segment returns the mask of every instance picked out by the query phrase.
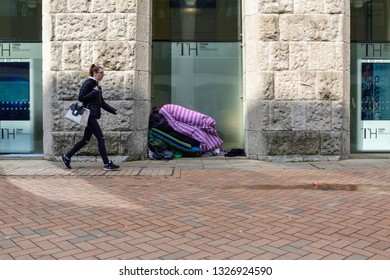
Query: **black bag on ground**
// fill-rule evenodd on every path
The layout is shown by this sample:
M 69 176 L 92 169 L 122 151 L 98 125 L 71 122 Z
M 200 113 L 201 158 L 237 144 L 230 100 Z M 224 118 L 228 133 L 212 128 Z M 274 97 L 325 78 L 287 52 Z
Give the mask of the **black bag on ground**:
M 245 150 L 243 149 L 232 149 L 224 155 L 226 156 L 224 157 L 230 157 L 241 156 L 245 156 Z

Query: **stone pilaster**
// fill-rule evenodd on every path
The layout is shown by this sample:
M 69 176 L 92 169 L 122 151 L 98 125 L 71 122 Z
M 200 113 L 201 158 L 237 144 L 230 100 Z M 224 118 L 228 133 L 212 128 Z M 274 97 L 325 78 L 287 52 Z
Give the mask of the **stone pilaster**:
M 243 19 L 244 103 L 246 115 L 245 138 L 245 147 L 249 158 L 281 161 L 286 160 L 309 160 L 340 159 L 349 157 L 349 33 L 348 29 L 349 15 L 349 1 L 327 0 L 243 0 Z
M 46 158 L 50 159 L 60 155 L 81 137 L 83 129 L 63 118 L 69 104 L 77 100 L 79 88 L 86 76 L 89 65 L 93 63 L 103 66 L 106 74 L 101 84 L 105 100 L 121 112 L 120 116 L 115 116 L 104 111 L 100 122 L 106 138 L 106 145 L 109 156 L 118 160 L 126 160 L 143 159 L 146 155 L 148 120 L 150 107 L 151 55 L 151 0 L 51 0 L 43 2 L 43 79 L 44 121 L 44 153 Z M 100 160 L 95 138 L 92 143 L 78 154 L 78 159 L 89 160 Z

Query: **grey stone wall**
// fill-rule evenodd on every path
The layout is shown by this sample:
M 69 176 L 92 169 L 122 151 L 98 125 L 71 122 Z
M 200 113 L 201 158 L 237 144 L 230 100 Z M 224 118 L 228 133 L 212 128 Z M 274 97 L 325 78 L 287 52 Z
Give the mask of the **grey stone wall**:
M 150 110 L 151 36 L 150 28 L 151 0 L 52 0 L 43 2 L 43 54 L 44 146 L 45 158 L 52 159 L 62 154 L 81 138 L 84 130 L 63 118 L 68 106 L 77 99 L 79 89 L 86 76 L 89 65 L 93 63 L 103 66 L 106 74 L 101 84 L 106 102 L 110 104 L 121 112 L 118 117 L 104 111 L 100 122 L 106 138 L 107 150 L 110 158 L 116 160 L 132 160 L 145 158 L 146 154 L 148 119 Z M 92 143 L 82 150 L 73 160 L 101 160 L 97 148 L 96 141 L 93 137 Z
M 326 159 L 335 160 L 349 157 L 349 6 L 349 0 L 243 0 L 243 7 L 244 101 L 246 114 L 245 135 L 245 146 L 248 157 L 255 159 L 282 161 L 322 160 Z

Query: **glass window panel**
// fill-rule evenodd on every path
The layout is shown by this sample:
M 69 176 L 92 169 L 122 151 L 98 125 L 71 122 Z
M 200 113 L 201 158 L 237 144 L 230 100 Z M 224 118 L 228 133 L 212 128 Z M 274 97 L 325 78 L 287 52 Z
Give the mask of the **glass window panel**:
M 390 4 L 390 0 L 351 0 L 351 41 L 390 41 L 389 26 L 390 22 L 389 15 Z
M 351 81 L 350 85 L 351 99 L 351 152 L 381 152 L 390 151 L 390 84 L 388 78 L 390 74 L 390 31 L 389 27 L 390 23 L 390 0 L 351 0 Z
M 351 152 L 379 152 L 390 151 L 390 81 L 388 78 L 390 74 L 390 44 L 386 43 L 351 43 L 351 55 L 353 59 L 351 62 Z
M 240 0 L 154 0 L 153 13 L 153 29 L 152 106 L 160 106 L 170 103 L 177 104 L 213 117 L 216 121 L 218 133 L 224 143 L 223 147 L 226 151 L 231 148 L 242 148 L 244 144 L 242 109 L 242 56 L 240 28 Z
M 28 153 L 41 154 L 43 146 L 42 107 L 42 48 L 41 43 L 13 43 L 0 43 L 0 153 Z
M 230 43 L 223 42 L 155 42 L 153 49 L 153 106 L 160 106 L 171 103 L 180 105 L 203 113 L 212 117 L 216 120 L 218 133 L 223 140 L 225 149 L 243 147 L 242 96 L 242 90 L 241 47 L 239 42 Z
M 241 86 L 242 82 L 241 61 L 241 48 L 240 43 L 236 42 L 232 43 L 225 42 L 183 43 L 177 44 L 173 43 L 172 52 L 172 103 L 176 104 L 180 104 L 185 107 L 199 111 L 216 119 L 218 134 L 224 142 L 224 148 L 228 149 L 236 147 L 243 147 L 242 101 L 240 98 L 242 95 Z M 189 48 L 192 50 L 184 56 L 181 55 L 181 45 L 185 43 L 184 50 Z
M 0 11 L 0 41 L 20 41 L 41 42 L 42 38 L 42 6 L 41 4 L 42 0 L 1 0 Z
M 233 0 L 153 0 L 153 40 L 188 41 L 237 41 L 241 40 L 240 31 L 240 1 Z
M 30 106 L 30 62 L 0 62 L 0 140 L 0 152 L 31 152 L 31 147 Z

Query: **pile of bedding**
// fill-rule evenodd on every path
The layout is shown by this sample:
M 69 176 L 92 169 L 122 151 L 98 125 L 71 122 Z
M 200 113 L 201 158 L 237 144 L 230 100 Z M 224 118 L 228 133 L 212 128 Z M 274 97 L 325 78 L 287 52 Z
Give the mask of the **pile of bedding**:
M 162 140 L 172 147 L 182 152 L 186 155 L 193 156 L 198 156 L 207 153 L 211 153 L 214 155 L 223 155 L 224 153 L 222 147 L 223 142 L 219 137 L 216 128 L 216 123 L 214 119 L 209 116 L 203 114 L 183 107 L 179 105 L 170 104 L 166 104 L 158 110 L 154 110 L 150 117 L 149 123 L 150 135 L 151 135 Z

